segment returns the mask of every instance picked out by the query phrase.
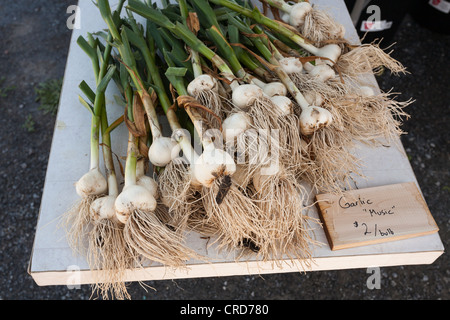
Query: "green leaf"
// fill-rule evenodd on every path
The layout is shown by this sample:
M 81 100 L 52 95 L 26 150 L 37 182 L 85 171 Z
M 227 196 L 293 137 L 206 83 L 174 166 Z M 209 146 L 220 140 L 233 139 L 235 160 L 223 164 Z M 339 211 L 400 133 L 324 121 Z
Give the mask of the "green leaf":
M 158 10 L 146 5 L 140 1 L 134 0 L 129 0 L 127 8 L 132 11 L 148 19 L 161 26 L 168 28 L 173 28 L 174 24 L 164 15 Z
M 234 72 L 236 72 L 241 69 L 241 66 L 239 60 L 236 55 L 234 50 L 218 29 L 213 26 L 207 30 L 207 34 L 210 39 L 214 42 L 219 50 L 221 57 L 227 57 L 227 59 Z
M 122 64 L 120 64 L 119 69 L 120 79 L 121 85 L 124 90 L 129 86 L 129 74 L 127 68 Z
M 82 105 L 90 112 L 93 117 L 94 115 L 94 110 L 91 104 L 90 104 L 80 96 L 79 95 L 79 100 Z
M 98 7 L 100 11 L 102 17 L 108 26 L 109 29 L 115 40 L 119 42 L 120 44 L 121 40 L 122 42 L 120 34 L 115 24 L 111 10 L 108 0 L 98 0 L 97 3 L 98 3 Z
M 192 2 L 194 8 L 197 14 L 201 24 L 203 24 L 204 28 L 210 29 L 213 25 L 214 26 L 223 32 L 217 20 L 216 15 L 214 11 L 207 0 L 190 0 L 190 2 Z
M 121 58 L 124 63 L 131 69 L 135 68 L 136 64 L 135 57 L 132 51 L 128 37 L 126 30 L 123 28 L 121 33 L 121 37 L 123 41 L 120 50 Z
M 92 104 L 94 103 L 95 99 L 95 93 L 85 81 L 83 80 L 79 85 L 79 87 L 83 93 L 89 100 Z
M 158 32 L 161 36 L 167 43 L 174 53 L 181 56 L 182 55 L 186 55 L 187 59 L 187 55 L 184 44 L 181 40 L 177 38 L 170 32 L 166 29 L 162 28 L 158 28 Z
M 188 61 L 186 56 L 183 58 L 181 58 L 173 53 L 174 52 L 167 52 L 167 56 L 178 66 L 187 69 L 190 77 L 193 76 L 192 64 L 189 59 Z
M 166 76 L 184 77 L 188 69 L 187 68 L 173 67 L 169 67 L 166 72 Z
M 163 38 L 160 31 L 159 30 L 158 26 L 154 23 L 150 21 L 147 21 L 147 37 L 148 41 L 150 41 L 154 42 L 155 46 L 161 50 L 161 51 L 164 49 L 169 50 L 168 44 L 166 42 Z
M 229 41 L 232 43 L 240 43 L 240 39 L 239 30 L 236 26 L 232 25 L 228 25 L 228 33 Z
M 172 67 L 174 67 L 175 69 L 176 65 L 175 64 L 168 54 L 169 53 L 165 50 L 163 50 L 162 53 L 164 57 L 164 59 L 169 68 Z
M 77 40 L 77 43 L 82 50 L 92 59 L 95 59 L 96 57 L 96 51 L 88 42 L 83 36 L 79 36 Z
M 126 102 L 123 97 L 124 96 L 115 95 L 113 96 L 115 101 L 119 106 L 126 107 Z
M 108 32 L 102 31 L 98 31 L 93 33 L 92 34 L 105 40 L 107 40 L 108 36 Z
M 104 77 L 101 80 L 98 86 L 97 87 L 97 94 L 100 92 L 104 92 L 106 89 L 116 70 L 116 68 L 113 64 L 108 70 L 108 71 Z
M 126 33 L 128 39 L 130 43 L 138 48 L 142 51 L 147 49 L 147 44 L 143 36 L 132 30 L 127 27 L 123 27 L 123 29 Z

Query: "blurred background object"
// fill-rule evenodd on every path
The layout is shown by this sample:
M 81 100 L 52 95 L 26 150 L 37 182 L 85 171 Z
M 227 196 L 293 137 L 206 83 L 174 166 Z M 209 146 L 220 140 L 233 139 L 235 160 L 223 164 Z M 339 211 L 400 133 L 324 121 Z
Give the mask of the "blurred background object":
M 345 0 L 345 2 L 359 36 L 365 43 L 369 43 L 377 39 L 383 39 L 382 42 L 386 46 L 392 44 L 395 35 L 400 25 L 407 14 L 410 14 L 420 25 L 433 31 L 446 34 L 450 34 L 450 1 L 440 0 Z
M 423 27 L 427 28 L 432 31 L 444 34 L 450 34 L 450 1 L 442 0 L 415 0 L 411 2 L 412 6 L 410 12 L 413 18 Z

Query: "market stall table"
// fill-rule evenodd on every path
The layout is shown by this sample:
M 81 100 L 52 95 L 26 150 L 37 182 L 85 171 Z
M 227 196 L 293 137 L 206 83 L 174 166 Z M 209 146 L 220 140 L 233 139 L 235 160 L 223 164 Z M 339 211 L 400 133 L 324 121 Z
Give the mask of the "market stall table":
M 95 272 L 90 270 L 84 257 L 73 253 L 65 238 L 65 231 L 60 224 L 60 218 L 78 198 L 73 185 L 85 172 L 89 166 L 90 152 L 89 146 L 90 126 L 90 114 L 80 105 L 78 97 L 80 93 L 78 86 L 83 79 L 90 85 L 95 83 L 89 59 L 76 43 L 77 39 L 80 35 L 85 36 L 89 32 L 96 32 L 106 27 L 97 9 L 91 1 L 79 1 L 81 29 L 74 29 L 67 62 L 58 115 L 56 121 L 34 244 L 28 271 L 39 286 L 88 284 L 94 282 Z M 443 245 L 438 233 L 413 238 L 332 251 L 330 247 L 323 229 L 317 228 L 314 232 L 317 241 L 324 245 L 313 247 L 313 263 L 306 267 L 305 271 L 331 270 L 402 265 L 425 264 L 432 264 L 444 251 Z M 126 281 L 137 281 L 275 273 L 304 271 L 302 262 L 292 264 L 291 260 L 262 262 L 257 260 L 247 260 L 237 261 L 232 254 L 218 253 L 214 246 L 208 246 L 211 241 L 196 233 L 189 233 L 187 240 L 189 247 L 209 258 L 209 262 L 192 260 L 188 262 L 188 268 L 180 270 L 169 269 L 155 262 L 143 268 L 128 271 Z M 374 148 L 362 146 L 354 151 L 364 161 L 363 172 L 368 179 L 356 179 L 357 188 L 374 187 L 409 182 L 413 182 L 419 187 L 407 156 L 401 146 Z M 359 40 L 343 1 L 320 0 L 312 2 L 330 11 L 334 17 L 346 27 L 346 38 L 356 44 Z M 113 151 L 120 157 L 126 156 L 126 144 L 114 144 L 114 142 L 128 136 L 125 126 L 121 126 L 112 133 Z M 111 86 L 106 93 L 110 119 L 114 120 L 123 113 L 123 109 L 115 102 L 114 95 L 118 93 Z M 307 213 L 313 217 L 319 217 L 316 207 L 312 206 Z

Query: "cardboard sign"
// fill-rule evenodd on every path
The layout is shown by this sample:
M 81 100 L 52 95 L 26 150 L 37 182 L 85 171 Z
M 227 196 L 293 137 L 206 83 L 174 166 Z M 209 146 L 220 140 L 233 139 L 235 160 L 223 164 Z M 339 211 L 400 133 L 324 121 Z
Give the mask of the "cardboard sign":
M 409 238 L 437 232 L 438 228 L 428 208 L 415 183 L 414 182 L 348 191 L 342 195 L 320 194 L 316 196 L 319 212 L 331 249 L 336 250 Z

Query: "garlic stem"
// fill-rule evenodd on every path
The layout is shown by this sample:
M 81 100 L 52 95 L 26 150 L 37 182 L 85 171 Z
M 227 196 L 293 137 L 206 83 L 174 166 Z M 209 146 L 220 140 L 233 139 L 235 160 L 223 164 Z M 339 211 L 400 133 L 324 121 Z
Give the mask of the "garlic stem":
M 280 64 L 278 59 L 284 58 L 278 50 L 270 40 L 268 43 L 273 53 L 270 57 L 265 57 L 269 59 L 269 62 L 277 66 L 274 72 L 277 74 L 281 81 L 285 86 L 302 110 L 306 110 L 309 106 L 309 104 L 303 95 L 289 76 L 283 69 Z
M 293 6 L 289 4 L 282 0 L 265 0 L 269 5 L 278 9 L 284 12 L 289 13 L 291 12 Z M 301 2 L 300 0 L 299 2 Z
M 152 100 L 150 96 L 150 95 L 146 92 L 141 95 L 142 102 L 148 118 L 149 123 L 153 141 L 157 140 L 158 138 L 162 137 L 162 133 L 157 114 Z
M 198 52 L 194 50 L 190 49 L 189 49 L 191 54 L 191 58 L 194 75 L 195 79 L 196 78 L 204 73 L 203 72 L 201 64 L 200 56 Z
M 188 132 L 184 129 L 179 128 L 175 130 L 172 135 L 172 139 L 173 139 L 180 145 L 181 149 L 189 164 L 194 165 L 197 160 L 199 156 L 194 149 L 191 144 Z
M 324 48 L 319 48 L 311 44 L 304 38 L 299 34 L 284 26 L 278 22 L 263 15 L 260 11 L 256 9 L 252 10 L 245 8 L 238 4 L 229 0 L 207 0 L 213 3 L 219 5 L 226 7 L 247 17 L 253 19 L 257 23 L 261 24 L 272 30 L 273 30 L 288 38 L 307 51 L 314 55 L 329 58 L 335 63 L 340 54 L 340 50 L 338 56 L 336 47 L 340 46 L 330 44 L 323 47 Z M 331 46 L 335 51 L 328 50 Z
M 189 47 L 188 49 L 191 55 L 191 60 L 193 69 L 194 77 L 196 78 L 201 75 L 203 74 L 203 72 L 201 64 L 200 56 L 198 52 Z M 181 15 L 183 20 L 183 24 L 187 27 L 187 20 L 189 16 L 189 10 L 187 4 L 185 0 L 176 0 L 179 5 Z
M 111 143 L 110 131 L 108 130 L 108 126 L 106 105 L 102 112 L 102 118 L 101 120 L 102 124 L 101 128 L 102 132 L 102 146 L 104 163 L 105 167 L 105 171 L 107 176 L 108 186 L 108 194 L 111 196 L 117 197 L 118 193 L 119 193 L 117 179 L 115 171 L 114 164 L 112 156 Z
M 304 135 L 311 135 L 316 130 L 329 125 L 333 120 L 331 113 L 326 109 L 319 107 L 310 105 L 305 97 L 297 87 L 285 70 L 281 66 L 278 60 L 284 58 L 271 41 L 266 41 L 271 53 L 267 54 L 268 50 L 261 50 L 261 52 L 270 63 L 275 66 L 274 71 L 276 73 L 291 95 L 300 107 L 302 112 L 300 116 L 299 123 L 301 130 Z
M 91 125 L 91 132 L 90 153 L 90 168 L 91 170 L 97 168 L 99 168 L 99 135 L 100 123 L 100 119 L 99 117 L 94 115 L 92 118 Z
M 137 159 L 138 154 L 139 154 L 137 145 L 138 143 L 138 138 L 134 137 L 130 131 L 128 138 L 127 156 L 126 160 L 125 169 L 125 175 L 124 188 L 132 185 L 136 185 L 136 181 Z
M 294 27 L 299 28 L 304 24 L 305 20 L 305 16 L 312 10 L 312 6 L 308 2 L 300 1 L 293 5 L 287 3 L 282 0 L 267 0 L 267 3 L 271 6 L 279 9 L 286 13 L 287 17 L 282 20 L 287 20 L 288 23 Z
M 110 147 L 109 131 L 106 117 L 105 92 L 107 87 L 115 71 L 115 67 L 109 68 L 109 60 L 112 48 L 110 44 L 112 40 L 111 31 L 108 35 L 108 43 L 105 47 L 102 59 L 99 56 L 99 49 L 98 45 L 94 40 L 91 34 L 88 34 L 89 40 L 89 44 L 80 37 L 78 42 L 87 53 L 91 60 L 93 65 L 96 87 L 95 97 L 93 91 L 89 89 L 91 93 L 90 98 L 93 103 L 93 113 L 91 121 L 90 162 L 90 170 L 76 184 L 77 193 L 85 196 L 95 194 L 95 195 L 102 194 L 108 189 L 110 194 L 117 194 L 117 182 L 115 178 L 114 170 L 108 170 L 108 168 L 113 168 L 112 159 L 109 158 Z M 100 173 L 99 164 L 100 130 L 102 131 L 102 135 L 105 145 L 109 146 L 103 148 L 105 164 L 108 176 L 108 180 Z M 121 11 L 125 0 L 120 0 L 118 6 L 117 12 Z M 102 3 L 102 8 L 108 8 L 108 4 Z
M 274 82 L 266 83 L 255 77 L 252 77 L 250 83 L 254 84 L 263 89 L 264 93 L 270 97 L 275 96 L 284 96 L 288 93 L 287 92 L 286 86 L 282 83 L 278 82 Z
M 133 82 L 140 97 L 145 111 L 148 117 L 153 138 L 156 139 L 162 135 L 157 115 L 150 95 L 148 91 L 144 86 L 142 79 L 140 78 L 135 59 L 130 46 L 129 38 L 127 34 L 127 29 L 123 28 L 119 35 L 117 26 L 114 23 L 109 17 L 111 17 L 111 13 L 108 2 L 103 0 L 104 1 L 99 1 L 99 7 L 103 18 L 107 24 L 110 32 L 117 43 L 117 48 L 123 63 L 127 70 L 132 81 Z M 144 53 L 146 63 L 150 73 L 156 73 L 157 69 L 154 64 L 154 60 L 152 60 L 152 56 L 147 48 L 141 47 Z M 129 19 L 132 26 L 136 29 L 133 19 Z
M 127 8 L 136 13 L 162 27 L 167 29 L 172 33 L 183 40 L 185 44 L 212 62 L 220 71 L 222 75 L 230 81 L 230 85 L 233 89 L 240 84 L 235 80 L 237 80 L 232 71 L 226 62 L 212 50 L 201 41 L 197 37 L 186 25 L 178 22 L 174 24 L 157 10 L 147 5 L 136 0 L 129 0 Z

